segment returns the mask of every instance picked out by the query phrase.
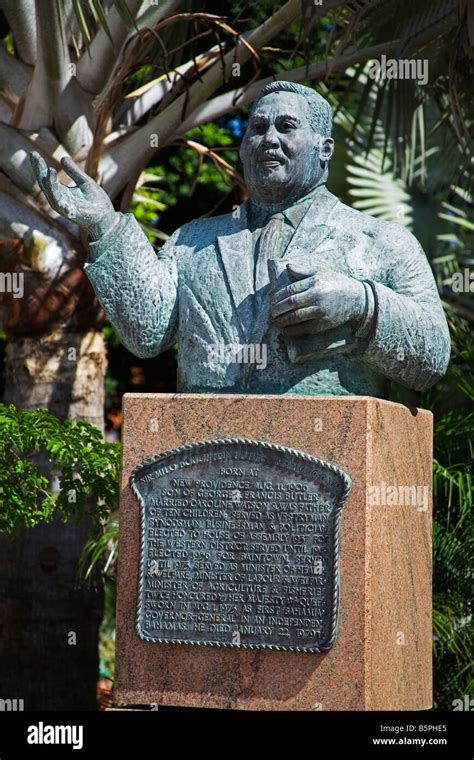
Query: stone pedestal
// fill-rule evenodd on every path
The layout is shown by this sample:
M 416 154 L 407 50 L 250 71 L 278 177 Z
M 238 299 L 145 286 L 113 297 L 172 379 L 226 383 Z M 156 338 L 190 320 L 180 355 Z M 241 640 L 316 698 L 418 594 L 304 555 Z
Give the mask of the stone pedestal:
M 116 670 L 114 697 L 116 704 L 149 704 L 261 710 L 417 710 L 431 707 L 431 515 L 432 413 L 369 397 L 128 394 L 124 398 L 124 427 L 117 607 Z M 333 463 L 350 475 L 354 485 L 343 511 L 341 554 L 339 631 L 335 645 L 326 653 L 255 651 L 141 641 L 135 629 L 140 551 L 140 508 L 129 484 L 130 473 L 144 460 L 189 442 L 231 437 L 251 438 L 291 447 Z

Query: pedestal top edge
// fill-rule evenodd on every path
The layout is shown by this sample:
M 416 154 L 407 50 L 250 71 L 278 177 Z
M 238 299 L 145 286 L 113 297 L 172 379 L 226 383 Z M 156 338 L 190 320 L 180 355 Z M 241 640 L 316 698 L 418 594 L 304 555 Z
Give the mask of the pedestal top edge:
M 212 403 L 219 400 L 241 400 L 256 399 L 273 401 L 280 400 L 295 402 L 306 402 L 316 399 L 319 403 L 355 404 L 380 405 L 390 408 L 404 408 L 415 414 L 422 413 L 432 416 L 432 412 L 420 407 L 410 406 L 396 402 L 372 396 L 359 395 L 299 394 L 254 394 L 184 393 L 134 393 L 130 392 L 123 395 L 123 404 L 124 408 L 129 404 L 141 400 L 145 401 L 154 400 L 172 401 L 181 400 L 205 400 Z

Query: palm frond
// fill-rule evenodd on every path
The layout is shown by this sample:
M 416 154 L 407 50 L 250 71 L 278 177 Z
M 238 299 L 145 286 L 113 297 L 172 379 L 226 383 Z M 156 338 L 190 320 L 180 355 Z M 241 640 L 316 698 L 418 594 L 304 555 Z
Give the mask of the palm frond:
M 115 569 L 118 553 L 118 520 L 116 516 L 112 516 L 108 521 L 101 532 L 91 537 L 86 543 L 79 561 L 78 568 L 78 574 L 81 579 L 91 582 L 96 571 L 100 569 L 101 573 L 106 576 L 113 576 L 115 573 Z
M 15 46 L 15 50 L 19 59 L 24 63 L 34 65 L 36 61 L 37 51 L 36 24 L 36 17 L 35 0 L 3 0 L 1 9 L 4 13 L 13 36 Z

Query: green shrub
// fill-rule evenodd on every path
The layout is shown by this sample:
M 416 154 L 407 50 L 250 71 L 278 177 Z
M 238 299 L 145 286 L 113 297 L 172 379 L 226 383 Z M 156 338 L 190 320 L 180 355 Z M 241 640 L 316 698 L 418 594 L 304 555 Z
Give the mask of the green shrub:
M 100 431 L 88 422 L 67 420 L 62 422 L 43 408 L 32 411 L 16 409 L 14 405 L 6 406 L 0 403 L 0 530 L 12 534 L 20 527 L 31 527 L 41 522 L 49 522 L 58 510 L 65 521 L 71 517 L 78 520 L 91 514 L 99 523 L 118 507 L 120 451 L 119 444 L 105 442 Z

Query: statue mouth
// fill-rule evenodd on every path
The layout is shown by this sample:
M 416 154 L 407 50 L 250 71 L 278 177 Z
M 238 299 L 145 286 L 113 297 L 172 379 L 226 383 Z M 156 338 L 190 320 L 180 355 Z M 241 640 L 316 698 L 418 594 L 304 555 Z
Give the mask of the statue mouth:
M 285 162 L 279 155 L 267 153 L 257 158 L 257 162 L 265 166 L 270 168 L 280 166 Z

